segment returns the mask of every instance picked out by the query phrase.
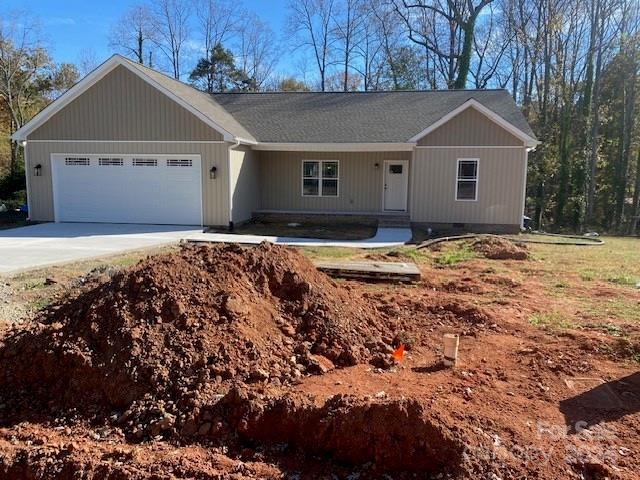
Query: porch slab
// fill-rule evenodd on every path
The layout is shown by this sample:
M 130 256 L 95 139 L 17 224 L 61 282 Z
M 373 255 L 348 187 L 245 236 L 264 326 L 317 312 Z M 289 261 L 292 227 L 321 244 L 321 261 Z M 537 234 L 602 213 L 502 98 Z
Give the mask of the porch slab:
M 254 235 L 241 235 L 229 233 L 203 233 L 193 234 L 184 238 L 185 241 L 197 243 L 203 242 L 220 243 L 258 244 L 264 241 L 282 245 L 316 247 L 337 247 L 371 249 L 378 248 L 386 248 L 404 245 L 412 239 L 412 232 L 410 228 L 378 228 L 376 234 L 371 238 L 364 240 L 358 240 L 336 241 L 321 239 L 286 237 Z

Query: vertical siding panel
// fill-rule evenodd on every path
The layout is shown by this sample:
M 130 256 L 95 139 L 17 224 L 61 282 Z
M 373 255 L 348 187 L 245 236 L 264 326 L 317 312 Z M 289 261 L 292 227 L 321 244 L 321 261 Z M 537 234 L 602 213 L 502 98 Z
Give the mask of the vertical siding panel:
M 509 225 L 519 225 L 521 220 L 521 212 L 523 189 L 522 181 L 524 173 L 524 148 L 436 148 L 416 148 L 413 165 L 414 193 L 411 204 L 411 218 L 413 222 L 428 223 L 479 223 Z M 480 158 L 479 169 L 478 201 L 474 202 L 455 201 L 456 175 L 457 158 Z
M 524 143 L 474 108 L 470 107 L 453 118 L 448 122 L 435 130 L 423 138 L 419 140 L 418 145 L 423 146 L 427 145 L 440 146 L 494 146 L 498 145 L 513 146 L 520 146 Z
M 257 151 L 262 189 L 260 207 L 264 210 L 303 211 L 380 212 L 382 208 L 382 180 L 384 160 L 402 159 L 410 160 L 412 152 L 301 152 Z M 302 179 L 302 160 L 339 160 L 339 194 L 338 198 L 322 197 L 301 197 Z M 377 162 L 378 168 L 374 167 Z
M 223 140 L 222 135 L 214 130 L 168 97 L 122 66 L 118 66 L 41 126 L 29 135 L 29 140 L 140 140 L 151 141 L 192 140 Z

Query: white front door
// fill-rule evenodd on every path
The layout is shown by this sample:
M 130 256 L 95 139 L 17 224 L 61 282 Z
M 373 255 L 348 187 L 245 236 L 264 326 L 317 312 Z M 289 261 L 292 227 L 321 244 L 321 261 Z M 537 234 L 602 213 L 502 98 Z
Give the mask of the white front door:
M 384 162 L 384 211 L 406 211 L 407 207 L 408 175 L 408 161 L 404 160 L 388 160 Z
M 200 155 L 193 155 L 79 154 L 55 154 L 51 156 L 55 222 L 135 223 L 148 224 L 202 225 L 201 160 Z

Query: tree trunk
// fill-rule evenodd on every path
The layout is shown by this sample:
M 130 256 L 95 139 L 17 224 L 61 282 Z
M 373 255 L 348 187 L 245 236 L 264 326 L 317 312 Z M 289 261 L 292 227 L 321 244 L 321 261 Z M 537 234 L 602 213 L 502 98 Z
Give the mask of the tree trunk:
M 458 64 L 458 75 L 453 88 L 460 89 L 465 89 L 470 66 L 471 57 L 473 50 L 473 44 L 475 25 L 475 16 L 461 26 L 463 33 L 463 46 L 460 58 Z
M 634 191 L 632 207 L 632 216 L 631 235 L 635 235 L 640 218 L 640 147 L 637 152 L 636 167 L 636 175 Z

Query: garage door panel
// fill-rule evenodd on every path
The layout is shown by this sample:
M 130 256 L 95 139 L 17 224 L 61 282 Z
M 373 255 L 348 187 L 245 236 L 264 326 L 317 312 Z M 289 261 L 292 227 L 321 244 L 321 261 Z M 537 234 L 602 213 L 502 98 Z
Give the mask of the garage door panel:
M 182 156 L 119 156 L 116 160 L 102 164 L 100 160 L 105 155 L 85 155 L 89 160 L 89 165 L 69 163 L 65 155 L 52 155 L 54 189 L 54 206 L 56 221 L 76 222 L 137 223 L 200 225 L 202 221 L 201 164 L 199 156 L 188 155 Z M 183 162 L 183 166 L 169 166 L 167 158 L 188 160 Z M 140 163 L 151 164 L 156 159 L 155 166 L 140 165 Z M 118 159 L 122 159 L 122 164 L 118 165 Z

